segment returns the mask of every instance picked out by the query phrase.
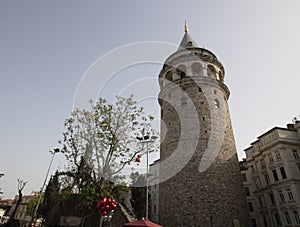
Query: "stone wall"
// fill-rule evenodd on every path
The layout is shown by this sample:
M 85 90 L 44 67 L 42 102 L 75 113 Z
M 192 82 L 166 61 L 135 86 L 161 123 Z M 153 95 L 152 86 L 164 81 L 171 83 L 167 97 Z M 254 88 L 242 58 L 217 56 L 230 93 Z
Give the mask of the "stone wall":
M 166 227 L 191 226 L 235 226 L 239 225 L 244 227 L 249 226 L 249 217 L 240 173 L 235 144 L 227 101 L 230 92 L 225 85 L 214 78 L 203 77 L 193 78 L 186 74 L 184 78 L 162 84 L 159 99 L 162 112 L 162 125 L 161 129 L 162 139 L 160 158 L 161 170 L 160 168 L 161 182 L 159 188 L 159 223 Z M 165 71 L 161 71 L 160 77 L 164 77 Z M 191 70 L 188 65 L 192 63 L 187 63 L 187 70 Z M 187 62 L 178 62 L 182 64 Z

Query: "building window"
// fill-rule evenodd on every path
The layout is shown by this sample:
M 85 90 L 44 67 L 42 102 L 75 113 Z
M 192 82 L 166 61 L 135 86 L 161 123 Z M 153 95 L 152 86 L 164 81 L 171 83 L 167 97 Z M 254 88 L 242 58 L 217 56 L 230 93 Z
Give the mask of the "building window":
M 261 159 L 260 161 L 261 169 L 265 169 L 266 167 L 266 165 L 264 159 Z
M 161 110 L 161 118 L 163 118 L 163 110 Z
M 280 217 L 278 213 L 275 213 L 274 216 L 275 216 L 275 220 L 277 225 L 281 225 Z
M 199 92 L 203 92 L 202 91 L 201 87 L 198 88 Z
M 260 187 L 260 185 L 258 179 L 256 177 L 254 184 L 255 182 L 256 189 L 259 189 Z
M 294 197 L 292 192 L 291 189 L 286 189 L 290 202 L 292 200 L 294 200 Z
M 176 68 L 176 72 L 178 76 L 179 75 L 181 79 L 184 79 L 186 75 L 186 66 L 184 65 L 180 65 Z
M 272 170 L 272 171 L 274 179 L 274 181 L 278 181 L 279 180 L 276 169 Z
M 248 187 L 245 187 L 245 192 L 246 196 L 250 196 L 250 191 Z
M 281 160 L 281 156 L 279 151 L 277 151 L 275 152 L 276 158 L 276 160 L 279 161 Z
M 268 225 L 267 219 L 265 214 L 264 216 L 263 214 L 263 218 L 264 226 L 266 226 L 267 227 Z
M 183 97 L 182 99 L 181 97 L 181 106 L 187 106 L 187 98 Z
M 251 220 L 251 227 L 257 227 L 256 221 L 253 217 Z
M 293 150 L 292 149 L 295 160 L 300 160 L 299 155 L 297 150 Z
M 220 104 L 218 100 L 216 99 L 215 98 L 214 104 L 215 108 L 219 108 L 218 109 L 220 108 Z
M 256 174 L 255 173 L 255 169 L 253 165 L 250 166 L 252 175 Z
M 165 79 L 166 77 L 166 80 L 172 81 L 172 72 L 170 71 L 169 70 L 166 74 Z
M 248 202 L 248 208 L 250 212 L 253 212 L 254 211 L 252 202 Z
M 281 202 L 285 202 L 285 198 L 283 193 L 282 190 L 277 191 L 279 192 L 279 194 Z
M 286 222 L 289 226 L 291 224 L 291 220 L 289 214 L 289 212 L 287 211 L 285 212 L 284 213 L 286 220 Z
M 219 73 L 219 80 L 223 81 L 223 78 L 221 70 Z
M 259 196 L 258 199 L 260 207 L 260 208 L 264 207 L 263 197 L 261 196 Z
M 270 200 L 272 205 L 275 205 L 275 198 L 273 193 L 270 193 L 269 196 L 270 196 Z
M 286 179 L 287 177 L 284 167 L 280 167 L 280 171 L 282 176 L 282 179 Z
M 216 71 L 214 67 L 215 66 L 209 65 L 207 67 L 207 73 L 208 77 L 216 78 L 215 77 Z
M 267 174 L 264 175 L 266 183 L 268 186 L 270 183 L 269 175 Z
M 181 70 L 180 75 L 180 79 L 184 79 L 185 77 L 185 72 L 182 72 Z
M 270 154 L 268 155 L 269 161 L 269 163 L 272 164 L 274 163 L 274 158 L 273 160 L 272 154 Z
M 246 182 L 247 181 L 247 177 L 245 172 L 244 174 L 243 172 L 242 177 L 243 182 Z
M 196 77 L 202 76 L 203 72 L 203 68 L 201 64 L 197 62 L 196 62 L 192 64 L 191 67 L 192 71 L 192 75 Z
M 217 94 L 217 92 L 214 88 L 214 94 Z
M 200 76 L 200 72 L 198 70 L 194 70 L 193 69 L 192 74 L 194 77 L 199 77 Z
M 294 216 L 297 224 L 300 224 L 300 218 L 298 212 L 299 211 L 293 211 Z

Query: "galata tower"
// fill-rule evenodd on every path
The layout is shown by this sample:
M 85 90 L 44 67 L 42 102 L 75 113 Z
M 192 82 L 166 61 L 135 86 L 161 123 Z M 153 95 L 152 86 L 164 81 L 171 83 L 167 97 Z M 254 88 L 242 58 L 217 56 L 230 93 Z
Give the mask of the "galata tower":
M 159 223 L 165 227 L 207 227 L 211 226 L 222 227 L 238 226 L 245 227 L 249 226 L 249 218 L 244 190 L 241 177 L 228 105 L 228 100 L 230 92 L 224 81 L 225 71 L 223 66 L 214 53 L 204 48 L 200 48 L 193 39 L 185 25 L 185 33 L 177 51 L 167 58 L 159 75 L 160 90 L 159 101 L 161 108 L 161 134 L 160 163 L 159 208 Z

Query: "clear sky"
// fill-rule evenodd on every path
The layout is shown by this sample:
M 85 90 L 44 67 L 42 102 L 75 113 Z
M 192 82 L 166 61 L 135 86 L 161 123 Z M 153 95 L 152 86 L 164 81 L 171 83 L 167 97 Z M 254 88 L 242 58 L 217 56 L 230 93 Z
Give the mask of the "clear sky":
M 178 45 L 184 33 L 183 29 L 184 21 L 188 21 L 190 34 L 198 44 L 214 52 L 225 67 L 225 82 L 231 91 L 229 103 L 239 158 L 244 157 L 243 150 L 261 134 L 275 126 L 285 126 L 294 117 L 300 115 L 299 94 L 300 77 L 299 73 L 300 33 L 300 0 L 292 0 L 240 1 L 236 0 L 216 1 L 181 1 L 177 0 L 151 1 L 134 0 L 120 1 L 100 1 L 56 0 L 46 1 L 28 0 L 24 1 L 2 0 L 0 4 L 0 106 L 1 110 L 0 125 L 1 150 L 0 157 L 0 172 L 6 173 L 0 180 L 0 186 L 4 192 L 4 198 L 13 198 L 17 191 L 17 177 L 28 181 L 24 193 L 29 193 L 34 190 L 39 190 L 43 182 L 51 157 L 48 151 L 58 146 L 57 140 L 61 139 L 64 121 L 69 115 L 72 109 L 74 96 L 81 79 L 91 64 L 100 57 L 110 51 L 123 45 L 146 41 L 166 42 Z M 135 72 L 135 78 L 152 76 L 157 78 L 160 66 L 139 67 L 131 73 Z M 64 163 L 62 155 L 58 154 L 51 169 L 51 174 L 58 168 L 62 168 Z M 159 112 L 157 103 L 153 102 L 151 111 Z

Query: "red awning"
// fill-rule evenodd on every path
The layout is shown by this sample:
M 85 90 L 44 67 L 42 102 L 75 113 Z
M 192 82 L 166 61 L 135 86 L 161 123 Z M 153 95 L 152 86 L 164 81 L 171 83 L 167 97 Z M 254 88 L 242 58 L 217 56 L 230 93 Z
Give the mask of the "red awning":
M 134 222 L 123 224 L 123 227 L 162 227 L 162 226 L 147 220 L 139 220 Z

